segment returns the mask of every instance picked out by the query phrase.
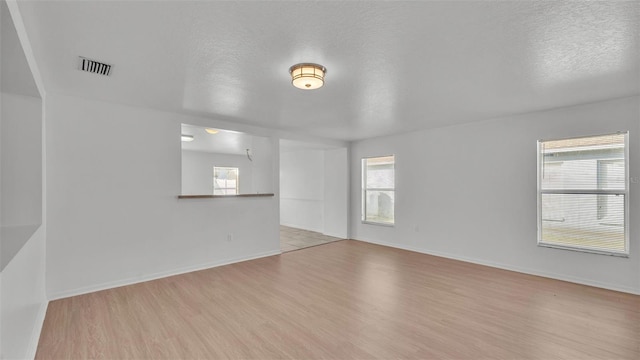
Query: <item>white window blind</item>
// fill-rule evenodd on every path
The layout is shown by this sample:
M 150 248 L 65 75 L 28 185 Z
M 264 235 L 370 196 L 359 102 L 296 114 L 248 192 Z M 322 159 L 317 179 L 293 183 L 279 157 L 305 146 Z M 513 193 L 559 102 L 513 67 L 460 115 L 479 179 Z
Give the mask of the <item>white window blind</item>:
M 362 221 L 368 223 L 394 225 L 395 181 L 395 156 L 390 156 L 366 158 L 362 159 Z
M 214 167 L 213 186 L 213 195 L 238 195 L 239 177 L 239 173 L 238 168 L 228 167 Z
M 538 172 L 538 243 L 541 245 L 617 255 L 625 255 L 629 254 L 628 243 L 628 225 L 627 142 L 627 133 L 538 142 L 539 167 Z

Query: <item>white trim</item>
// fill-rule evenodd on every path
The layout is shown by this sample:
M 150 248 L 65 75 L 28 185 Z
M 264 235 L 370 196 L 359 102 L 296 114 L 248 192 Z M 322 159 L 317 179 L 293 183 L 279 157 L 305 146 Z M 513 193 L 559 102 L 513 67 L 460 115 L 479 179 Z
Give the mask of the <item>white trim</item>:
M 34 359 L 36 355 L 38 345 L 47 310 L 49 301 L 44 301 L 41 305 L 38 312 L 33 329 L 32 330 L 31 339 L 25 355 L 26 359 Z
M 543 148 L 543 141 L 538 139 L 537 144 L 536 152 L 537 158 L 536 167 L 537 171 L 536 198 L 536 213 L 537 217 L 536 222 L 537 226 L 536 243 L 539 244 L 541 239 L 542 229 L 542 195 L 540 191 L 542 178 L 544 171 L 544 166 L 543 168 L 544 161 L 544 157 L 542 156 Z
M 363 224 L 376 225 L 389 226 L 393 227 L 395 223 L 395 199 L 396 185 L 395 187 L 396 179 L 395 173 L 396 163 L 395 154 L 391 154 L 389 155 L 362 157 L 361 160 L 361 189 L 360 193 L 361 195 L 361 221 Z M 367 191 L 385 191 L 394 193 L 394 202 L 393 204 L 394 218 L 392 223 L 385 223 L 367 220 Z M 367 161 L 370 159 L 382 158 L 385 157 L 393 157 L 393 162 L 390 163 L 393 167 L 394 188 L 367 188 L 367 168 L 368 166 Z
M 361 223 L 364 224 L 369 225 L 373 225 L 389 227 L 395 227 L 395 223 L 376 222 L 375 221 L 367 220 L 362 220 Z
M 554 138 L 540 139 L 537 141 L 544 142 L 554 141 L 567 140 L 572 140 L 585 138 L 589 138 L 605 136 L 620 135 L 628 132 L 628 130 L 619 130 L 621 131 L 611 132 L 611 133 L 584 135 L 580 136 L 566 137 Z M 547 110 L 544 110 L 540 112 L 544 112 Z M 605 100 L 603 101 L 607 101 L 609 100 Z
M 590 253 L 597 254 L 624 257 L 628 258 L 630 253 L 629 216 L 630 207 L 629 206 L 630 199 L 629 174 L 629 131 L 619 131 L 614 134 L 606 134 L 551 140 L 537 140 L 537 246 Z M 577 245 L 575 246 L 564 245 L 556 243 L 544 242 L 542 238 L 543 221 L 542 214 L 542 194 L 574 194 L 597 195 L 601 194 L 606 195 L 624 195 L 624 230 L 625 252 L 620 252 L 594 249 Z M 621 191 L 619 190 L 588 190 L 566 189 L 562 190 L 556 189 L 542 189 L 542 177 L 544 173 L 544 142 L 596 137 L 607 136 L 612 135 L 624 135 L 624 151 L 625 173 L 625 189 Z
M 626 190 L 608 190 L 604 189 L 598 190 L 591 190 L 585 189 L 581 190 L 575 189 L 568 189 L 564 190 L 555 189 L 539 190 L 543 194 L 567 194 L 590 195 L 626 195 Z
M 629 135 L 629 131 L 624 132 L 625 150 L 625 191 L 626 193 L 624 197 L 625 204 L 624 223 L 625 240 L 625 244 L 626 254 L 631 254 L 630 243 L 630 229 L 629 225 L 630 213 L 630 201 L 631 197 L 630 190 L 630 159 L 629 157 L 630 153 L 629 149 L 630 149 L 629 141 L 630 137 Z
M 595 249 L 591 248 L 575 246 L 563 245 L 551 243 L 543 242 L 538 242 L 537 246 L 542 247 L 551 248 L 565 250 L 603 255 L 618 257 L 626 258 L 630 257 L 628 253 L 620 252 L 616 252 L 612 251 Z
M 579 284 L 589 286 L 638 295 L 640 295 L 640 289 L 636 289 L 631 287 L 617 286 L 613 286 L 610 284 L 577 277 L 569 276 L 526 268 L 472 258 L 458 256 L 452 254 L 435 251 L 430 251 L 411 246 L 399 244 L 390 243 L 382 241 L 373 241 L 353 239 L 352 240 L 365 242 L 419 253 L 441 257 L 491 267 L 526 274 Z
M 212 268 L 231 264 L 246 261 L 282 254 L 281 250 L 273 250 L 244 257 L 234 258 L 222 260 L 196 265 L 169 270 L 143 276 L 134 277 L 126 279 L 107 282 L 101 284 L 93 285 L 76 289 L 66 290 L 49 294 L 49 301 L 54 300 L 115 288 L 168 277 Z
M 329 232 L 322 232 L 322 234 L 326 236 L 335 237 L 341 239 L 348 239 L 348 235 L 347 237 L 346 234 L 343 233 L 341 234 Z
M 313 232 L 323 234 L 323 230 L 321 227 L 315 228 L 311 226 L 296 224 L 285 222 L 281 222 L 280 225 L 296 229 L 298 229 Z

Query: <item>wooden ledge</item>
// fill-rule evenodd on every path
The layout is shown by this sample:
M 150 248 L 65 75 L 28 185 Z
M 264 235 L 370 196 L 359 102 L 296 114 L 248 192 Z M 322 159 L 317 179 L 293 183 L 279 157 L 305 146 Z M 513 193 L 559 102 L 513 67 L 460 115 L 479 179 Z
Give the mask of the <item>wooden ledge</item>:
M 271 197 L 275 195 L 272 193 L 258 193 L 256 194 L 249 194 L 227 195 L 178 195 L 179 200 L 180 199 L 192 199 L 213 198 L 223 198 L 246 197 Z

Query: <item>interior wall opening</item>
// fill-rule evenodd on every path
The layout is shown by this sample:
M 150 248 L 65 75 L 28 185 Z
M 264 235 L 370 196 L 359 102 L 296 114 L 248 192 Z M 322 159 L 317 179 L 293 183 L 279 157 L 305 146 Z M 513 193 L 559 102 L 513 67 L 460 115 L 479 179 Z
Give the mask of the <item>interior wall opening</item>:
M 347 212 L 348 208 L 348 148 L 328 146 L 323 144 L 282 139 L 280 143 L 280 235 L 282 252 L 287 252 L 324 244 L 348 238 Z

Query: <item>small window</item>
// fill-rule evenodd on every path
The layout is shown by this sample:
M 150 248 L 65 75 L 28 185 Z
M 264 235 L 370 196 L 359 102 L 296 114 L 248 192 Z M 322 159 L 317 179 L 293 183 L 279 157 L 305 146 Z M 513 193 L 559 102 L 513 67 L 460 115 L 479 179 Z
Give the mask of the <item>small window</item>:
M 538 142 L 538 245 L 625 256 L 629 254 L 628 231 L 628 189 L 627 176 L 628 162 L 627 149 L 628 133 Z
M 394 225 L 395 184 L 395 172 L 394 168 L 395 158 L 392 154 L 391 156 L 364 158 L 362 161 L 362 221 L 366 223 L 389 225 Z
M 239 186 L 239 175 L 238 168 L 228 167 L 214 167 L 213 186 L 213 195 L 237 195 L 239 192 L 238 184 Z

